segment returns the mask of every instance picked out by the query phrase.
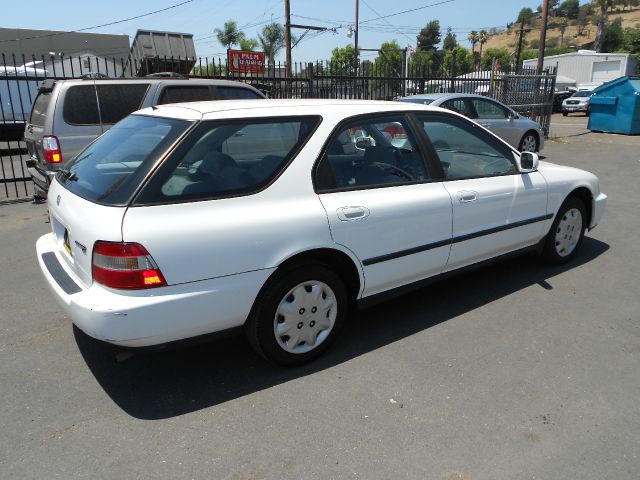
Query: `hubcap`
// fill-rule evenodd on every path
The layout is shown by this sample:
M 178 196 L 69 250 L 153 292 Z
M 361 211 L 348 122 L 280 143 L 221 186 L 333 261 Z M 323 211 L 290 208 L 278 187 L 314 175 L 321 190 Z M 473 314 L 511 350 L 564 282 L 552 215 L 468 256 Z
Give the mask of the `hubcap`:
M 329 335 L 335 323 L 337 312 L 337 303 L 333 290 L 323 282 L 312 280 L 299 284 L 291 289 L 283 298 L 277 308 L 274 320 L 274 334 L 277 342 L 281 348 L 290 353 L 298 354 L 308 352 L 322 344 Z
M 528 135 L 523 139 L 522 146 L 522 151 L 533 152 L 535 152 L 535 150 L 537 146 L 537 142 L 534 136 L 532 135 Z
M 579 241 L 582 230 L 582 216 L 580 210 L 573 208 L 564 213 L 564 214 L 557 226 L 555 237 L 555 248 L 559 256 L 565 257 L 571 254 Z

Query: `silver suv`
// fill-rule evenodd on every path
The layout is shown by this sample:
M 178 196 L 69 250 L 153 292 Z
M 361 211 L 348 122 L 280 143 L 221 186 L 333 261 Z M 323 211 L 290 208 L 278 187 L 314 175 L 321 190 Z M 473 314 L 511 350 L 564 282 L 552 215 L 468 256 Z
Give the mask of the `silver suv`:
M 45 80 L 39 87 L 24 134 L 30 158 L 27 162 L 28 171 L 34 183 L 36 200 L 46 198 L 51 175 L 72 159 L 93 140 L 129 114 L 142 108 L 163 104 L 196 101 L 234 99 L 261 99 L 265 97 L 260 91 L 244 83 L 222 80 L 161 78 L 131 78 L 100 80 L 88 79 L 60 80 Z

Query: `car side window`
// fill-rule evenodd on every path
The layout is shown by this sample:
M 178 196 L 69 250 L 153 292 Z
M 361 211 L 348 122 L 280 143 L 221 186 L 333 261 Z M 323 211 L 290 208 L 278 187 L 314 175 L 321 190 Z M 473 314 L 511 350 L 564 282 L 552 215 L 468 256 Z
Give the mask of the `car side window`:
M 483 119 L 507 119 L 509 111 L 497 104 L 483 99 L 472 99 L 472 102 L 478 115 L 478 118 Z
M 319 121 L 319 117 L 288 117 L 276 119 L 252 119 L 202 122 L 187 138 L 154 175 L 140 196 L 137 204 L 170 203 L 188 200 L 210 199 L 247 194 L 257 191 L 267 185 L 288 163 L 311 134 Z
M 425 131 L 439 158 L 445 175 L 445 179 L 451 180 L 494 176 L 498 175 L 515 174 L 517 170 L 513 154 L 511 150 L 480 129 L 457 118 L 433 115 L 435 116 L 419 116 Z
M 474 118 L 474 113 L 465 99 L 452 99 L 446 101 L 442 103 L 441 107 L 461 114 L 469 118 Z
M 209 87 L 205 85 L 185 86 L 169 86 L 165 88 L 159 100 L 158 104 L 204 101 L 213 100 L 213 96 Z
M 402 116 L 394 116 L 355 120 L 340 127 L 331 137 L 316 169 L 315 180 L 316 188 L 321 191 L 341 189 L 353 189 L 405 184 L 429 180 L 428 170 Z
M 217 86 L 217 92 L 220 99 L 259 99 L 264 98 L 254 91 L 248 88 L 236 87 Z

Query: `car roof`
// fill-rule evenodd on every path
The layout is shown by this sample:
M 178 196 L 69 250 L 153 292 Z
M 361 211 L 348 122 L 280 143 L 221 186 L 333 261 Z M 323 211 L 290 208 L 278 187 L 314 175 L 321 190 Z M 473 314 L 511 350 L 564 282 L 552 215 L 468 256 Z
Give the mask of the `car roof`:
M 464 93 L 430 93 L 428 94 L 418 94 L 399 98 L 398 100 L 402 101 L 406 100 L 415 99 L 435 100 L 447 98 L 458 98 L 462 97 L 467 98 L 479 98 L 491 100 L 496 101 L 489 97 L 481 95 L 476 94 Z
M 242 100 L 221 100 L 162 105 L 141 110 L 135 113 L 154 116 L 195 120 L 221 118 L 221 112 L 226 117 L 245 117 L 249 115 L 253 117 L 283 116 L 290 115 L 319 115 L 338 112 L 344 114 L 345 110 L 350 116 L 362 114 L 413 110 L 422 111 L 428 110 L 435 111 L 444 111 L 440 108 L 403 102 L 356 100 L 302 99 L 279 99 L 275 100 L 263 99 L 244 99 Z

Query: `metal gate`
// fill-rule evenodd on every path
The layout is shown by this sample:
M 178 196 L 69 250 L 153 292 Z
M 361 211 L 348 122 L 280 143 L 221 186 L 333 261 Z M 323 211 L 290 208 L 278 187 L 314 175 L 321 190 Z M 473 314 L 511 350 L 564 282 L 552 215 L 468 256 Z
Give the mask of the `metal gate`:
M 237 80 L 251 84 L 262 90 L 271 98 L 332 98 L 392 100 L 396 97 L 420 93 L 449 92 L 473 93 L 489 96 L 509 106 L 522 115 L 530 117 L 539 123 L 548 134 L 552 110 L 556 75 L 554 69 L 548 69 L 540 76 L 530 69 L 514 73 L 493 68 L 483 71 L 479 69 L 461 75 L 455 67 L 404 68 L 400 65 L 391 65 L 383 68 L 372 62 L 362 62 L 355 74 L 353 66 L 333 64 L 329 62 L 292 63 L 291 75 L 287 76 L 283 64 L 270 64 L 260 73 L 244 72 L 232 74 L 227 67 L 226 60 L 201 58 L 191 62 L 195 65 L 189 77 Z M 33 196 L 33 187 L 26 165 L 27 156 L 26 146 L 22 139 L 25 125 L 29 118 L 31 107 L 37 93 L 38 83 L 45 79 L 79 78 L 88 74 L 95 78 L 122 76 L 132 76 L 139 70 L 137 65 L 93 57 L 94 64 L 84 58 L 68 58 L 63 62 L 55 62 L 53 58 L 25 59 L 0 53 L 0 203 L 28 200 Z M 166 68 L 179 64 L 179 59 L 164 58 L 155 63 Z

